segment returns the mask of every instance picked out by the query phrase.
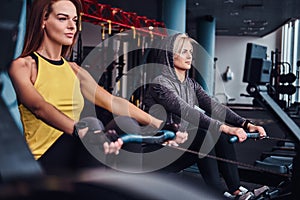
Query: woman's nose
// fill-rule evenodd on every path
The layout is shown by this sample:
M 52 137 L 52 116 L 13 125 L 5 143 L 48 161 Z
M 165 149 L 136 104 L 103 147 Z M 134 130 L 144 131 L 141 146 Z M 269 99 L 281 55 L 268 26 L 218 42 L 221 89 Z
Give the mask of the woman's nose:
M 192 58 L 192 53 L 188 53 L 187 56 L 187 58 Z
M 74 30 L 76 26 L 76 23 L 72 20 L 70 20 L 68 24 L 68 28 L 72 30 Z

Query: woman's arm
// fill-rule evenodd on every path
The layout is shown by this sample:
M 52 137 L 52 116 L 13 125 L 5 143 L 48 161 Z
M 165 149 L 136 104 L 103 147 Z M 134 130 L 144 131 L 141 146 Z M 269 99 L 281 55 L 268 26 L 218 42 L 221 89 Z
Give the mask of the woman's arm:
M 265 137 L 266 133 L 263 127 L 254 125 L 253 123 L 246 123 L 248 120 L 240 116 L 236 113 L 226 106 L 217 102 L 208 95 L 198 83 L 194 83 L 196 89 L 196 95 L 199 102 L 200 107 L 207 112 L 213 117 L 220 120 L 224 121 L 229 124 L 234 126 L 236 127 L 232 127 L 225 125 L 223 125 L 220 129 L 227 134 L 236 135 L 239 137 L 240 143 L 242 139 L 244 134 L 242 133 L 245 131 L 241 131 L 241 127 L 250 132 L 259 132 L 261 137 Z
M 155 100 L 159 104 L 163 106 L 166 110 L 168 112 L 172 113 L 181 117 L 185 120 L 200 128 L 206 129 L 206 130 L 210 129 L 214 132 L 221 132 L 225 133 L 229 135 L 235 135 L 239 138 L 239 142 L 242 142 L 248 138 L 245 132 L 242 128 L 235 127 L 231 127 L 227 125 L 223 124 L 217 120 L 213 119 L 205 114 L 196 109 L 183 100 L 176 92 L 171 83 L 166 80 L 161 78 L 162 79 L 156 80 L 158 84 L 152 85 L 149 90 L 150 94 Z
M 43 121 L 49 125 L 57 129 L 70 134 L 72 133 L 75 122 L 46 101 L 45 100 L 34 87 L 34 83 L 36 78 L 37 72 L 37 67 L 35 61 L 29 55 L 28 57 L 20 58 L 12 62 L 9 70 L 9 74 L 13 84 L 19 103 L 23 104 L 26 108 L 30 110 L 37 118 Z
M 175 89 L 170 81 L 164 78 L 157 78 L 153 81 L 157 84 L 150 85 L 149 92 L 150 96 L 155 100 L 155 103 L 160 104 L 165 109 L 167 113 L 171 113 L 187 121 L 197 127 L 205 129 L 213 128 L 214 130 L 218 131 L 219 127 L 221 124 L 217 121 L 202 113 L 198 110 L 193 107 L 193 105 L 190 105 L 183 99 L 178 95 Z
M 152 127 L 159 128 L 163 121 L 155 118 L 150 115 L 137 107 L 125 99 L 112 95 L 103 88 L 98 85 L 97 83 L 89 73 L 89 72 L 84 69 L 80 67 L 75 63 L 70 63 L 70 64 L 80 81 L 81 89 L 82 92 L 85 97 L 96 105 L 101 107 L 117 115 L 133 117 L 132 118 L 136 119 L 140 123 L 144 125 L 151 125 Z
M 209 114 L 211 117 L 227 123 L 234 126 L 238 127 L 242 127 L 243 122 L 247 119 L 240 116 L 236 113 L 226 106 L 216 101 L 207 94 L 203 89 L 197 82 L 193 81 L 194 87 L 193 85 L 198 101 L 199 107 Z
M 48 103 L 39 93 L 35 88 L 34 85 L 37 73 L 37 67 L 35 61 L 30 56 L 23 58 L 19 58 L 13 62 L 9 70 L 9 74 L 13 84 L 15 91 L 17 95 L 18 101 L 31 111 L 36 117 L 44 122 L 49 125 L 65 133 L 72 134 L 74 130 L 75 121 L 71 119 L 63 113 L 56 109 L 53 105 Z M 105 154 L 109 153 L 113 153 L 118 154 L 119 150 L 123 143 L 120 139 L 115 142 L 110 143 L 106 142 L 103 144 L 104 152 Z

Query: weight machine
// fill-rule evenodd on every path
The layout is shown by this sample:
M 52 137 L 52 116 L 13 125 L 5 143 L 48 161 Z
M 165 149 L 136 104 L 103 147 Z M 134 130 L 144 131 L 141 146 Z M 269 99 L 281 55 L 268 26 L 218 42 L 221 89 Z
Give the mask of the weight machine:
M 296 176 L 299 176 L 296 171 L 299 167 L 299 152 L 300 130 L 299 126 L 289 115 L 286 111 L 287 111 L 291 104 L 291 95 L 295 94 L 297 89 L 292 83 L 295 82 L 298 77 L 292 73 L 291 67 L 289 63 L 281 62 L 279 60 L 279 51 L 272 52 L 272 61 L 267 60 L 266 52 L 267 47 L 251 43 L 247 43 L 247 47 L 243 82 L 248 83 L 247 89 L 248 97 L 253 97 L 255 102 L 271 111 L 289 130 L 289 137 L 279 141 L 277 146 L 270 152 L 266 152 L 261 156 L 261 160 L 257 160 L 255 163 L 256 166 L 277 171 L 280 174 L 293 174 L 292 189 L 297 183 Z M 279 98 L 284 95 L 288 95 L 288 102 L 286 103 L 284 99 Z M 296 196 L 296 189 L 293 190 Z M 288 69 L 284 69 L 287 64 Z M 299 67 L 299 62 L 297 64 Z
M 291 68 L 288 63 L 289 71 L 287 74 L 281 73 L 280 65 L 287 63 L 278 61 L 278 49 L 276 52 L 272 52 L 272 61 L 267 60 L 267 56 L 266 53 L 267 47 L 251 43 L 248 43 L 247 46 L 244 75 L 243 77 L 243 81 L 248 83 L 247 89 L 246 89 L 250 97 L 255 97 L 253 98 L 261 104 L 259 105 L 268 106 L 277 115 L 290 130 L 297 139 L 300 140 L 300 130 L 298 125 L 288 115 L 284 110 L 286 107 L 279 106 L 282 105 L 280 98 L 279 99 L 280 94 L 286 94 L 290 96 L 296 92 L 296 87 L 291 84 L 298 78 L 291 72 Z M 283 84 L 288 82 L 288 85 Z

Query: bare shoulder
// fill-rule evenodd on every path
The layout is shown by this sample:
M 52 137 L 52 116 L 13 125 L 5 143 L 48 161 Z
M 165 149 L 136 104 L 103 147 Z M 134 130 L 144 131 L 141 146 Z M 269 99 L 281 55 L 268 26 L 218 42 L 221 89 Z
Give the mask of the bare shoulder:
M 17 77 L 32 78 L 32 75 L 34 71 L 35 73 L 37 67 L 35 61 L 31 56 L 27 56 L 25 57 L 21 57 L 16 59 L 12 62 L 10 67 L 8 71 L 11 78 Z
M 35 61 L 31 56 L 27 56 L 25 57 L 21 57 L 14 60 L 11 64 L 11 65 L 10 69 L 14 70 L 16 68 L 20 69 L 24 68 L 26 69 L 30 69 L 34 66 L 36 65 Z
M 75 75 L 76 73 L 79 79 L 80 77 L 83 78 L 80 76 L 87 76 L 88 74 L 88 73 L 85 69 L 80 66 L 75 62 L 68 62 L 71 67 L 75 73 Z
M 82 71 L 81 67 L 75 62 L 68 62 L 72 69 L 75 73 L 76 74 L 77 74 L 81 71 Z
M 27 56 L 25 57 L 20 57 L 14 60 L 13 63 L 20 65 L 32 64 L 36 62 L 35 61 L 31 56 Z
M 78 71 L 80 67 L 76 62 L 68 62 L 72 69 Z

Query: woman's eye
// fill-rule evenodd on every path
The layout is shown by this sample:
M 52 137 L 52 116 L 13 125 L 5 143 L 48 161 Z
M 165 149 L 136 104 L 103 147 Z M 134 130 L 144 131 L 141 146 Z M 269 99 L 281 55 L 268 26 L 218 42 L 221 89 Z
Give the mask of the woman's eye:
M 187 50 L 183 50 L 182 53 L 183 54 L 187 53 Z
M 66 20 L 66 18 L 59 18 L 60 21 L 62 21 Z

